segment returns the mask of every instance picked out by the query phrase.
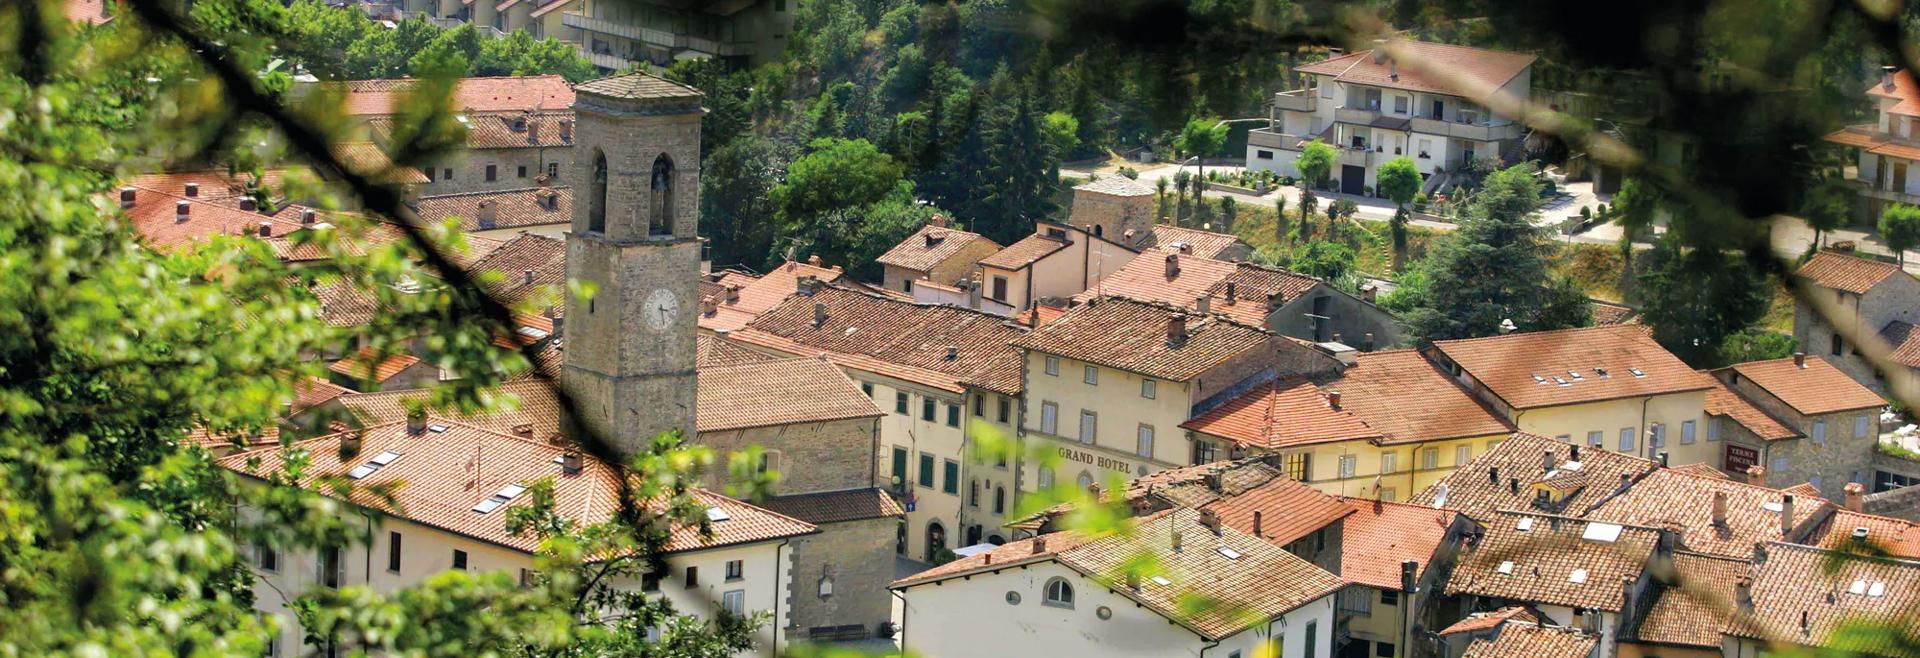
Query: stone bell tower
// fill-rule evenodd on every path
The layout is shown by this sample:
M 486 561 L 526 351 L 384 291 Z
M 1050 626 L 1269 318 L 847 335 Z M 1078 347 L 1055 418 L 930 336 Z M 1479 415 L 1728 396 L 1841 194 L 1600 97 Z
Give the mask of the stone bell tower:
M 695 431 L 697 286 L 700 250 L 696 235 L 699 184 L 700 126 L 703 94 L 696 89 L 639 73 L 593 80 L 576 86 L 572 224 L 567 239 L 567 279 L 596 289 L 589 299 L 567 291 L 563 383 L 581 404 L 577 422 L 604 432 L 629 454 L 662 432 L 677 431 L 691 441 Z

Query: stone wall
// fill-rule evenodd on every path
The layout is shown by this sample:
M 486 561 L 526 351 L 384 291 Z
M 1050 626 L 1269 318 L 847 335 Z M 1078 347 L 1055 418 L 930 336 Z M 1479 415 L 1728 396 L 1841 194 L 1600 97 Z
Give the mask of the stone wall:
M 827 422 L 786 425 L 718 432 L 700 432 L 697 441 L 718 452 L 723 464 L 726 455 L 758 445 L 765 450 L 772 468 L 781 474 L 774 490 L 779 494 L 798 494 L 881 486 L 876 470 L 878 421 L 872 417 Z M 721 466 L 707 486 L 715 487 L 727 484 L 728 475 Z
M 1402 330 L 1398 319 L 1383 309 L 1323 283 L 1270 313 L 1267 318 L 1267 327 L 1276 333 L 1316 342 L 1334 340 L 1334 335 L 1339 335 L 1340 342 L 1359 349 L 1364 349 L 1365 335 L 1374 334 L 1374 350 L 1397 347 L 1402 339 Z M 1313 330 L 1314 324 L 1309 314 L 1325 315 L 1330 318 L 1325 336 L 1316 337 Z M 1324 297 L 1328 299 L 1324 313 L 1314 313 L 1316 297 Z
M 573 174 L 572 147 L 562 147 L 481 149 L 460 150 L 442 157 L 431 167 L 422 167 L 432 181 L 419 187 L 419 195 L 426 196 L 528 188 L 538 186 L 537 178 L 547 172 L 549 163 L 555 164 L 556 175 L 545 184 L 550 186 L 567 185 L 569 176 Z M 487 166 L 495 167 L 495 178 L 491 181 L 486 180 Z
M 895 576 L 895 537 L 900 520 L 894 516 L 821 524 L 819 533 L 796 538 L 791 543 L 793 559 L 792 584 L 789 599 L 794 630 L 789 636 L 798 639 L 807 637 L 809 629 L 815 627 L 860 624 L 873 633 L 881 623 L 891 619 L 891 596 L 887 588 Z M 822 579 L 831 579 L 831 594 L 822 596 Z
M 1129 229 L 1137 236 L 1150 234 L 1156 221 L 1156 200 L 1153 194 L 1122 196 L 1087 190 L 1074 190 L 1068 223 L 1077 227 L 1098 227 L 1094 234 L 1119 243 L 1128 243 L 1124 236 Z
M 1920 322 L 1920 281 L 1910 276 L 1893 276 L 1873 287 L 1865 295 L 1839 294 L 1840 315 L 1835 320 L 1846 325 L 1849 331 L 1860 331 L 1873 336 L 1890 321 Z M 1881 376 L 1850 342 L 1842 340 L 1841 354 L 1835 355 L 1832 350 L 1835 331 L 1814 309 L 1803 301 L 1796 301 L 1794 336 L 1804 352 L 1824 357 L 1859 382 L 1884 397 L 1888 395 L 1887 387 Z M 1825 288 L 1820 294 L 1829 294 Z
M 1728 382 L 1734 390 L 1772 416 L 1796 430 L 1806 438 L 1761 442 L 1742 430 L 1735 433 L 1736 441 L 1749 447 L 1763 446 L 1760 465 L 1767 468 L 1766 485 L 1781 488 L 1813 481 L 1824 497 L 1833 500 L 1843 500 L 1843 487 L 1850 481 L 1871 482 L 1872 461 L 1880 430 L 1877 410 L 1865 409 L 1813 416 L 1804 416 L 1747 378 Z M 1816 423 L 1825 423 L 1825 442 L 1820 444 L 1814 440 Z M 1855 420 L 1863 415 L 1868 418 L 1865 433 L 1855 433 Z M 1730 378 L 1724 373 L 1719 376 L 1725 381 Z

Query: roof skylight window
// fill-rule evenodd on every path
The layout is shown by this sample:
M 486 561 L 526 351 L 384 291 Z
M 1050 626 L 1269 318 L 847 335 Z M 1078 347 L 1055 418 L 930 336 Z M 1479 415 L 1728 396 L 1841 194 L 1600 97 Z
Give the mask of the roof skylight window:
M 362 479 L 372 474 L 397 459 L 401 455 L 393 451 L 384 451 L 368 462 L 352 469 L 347 476 L 352 479 Z
M 526 487 L 516 484 L 508 484 L 492 496 L 476 505 L 472 509 L 475 513 L 488 514 L 505 505 L 526 491 Z

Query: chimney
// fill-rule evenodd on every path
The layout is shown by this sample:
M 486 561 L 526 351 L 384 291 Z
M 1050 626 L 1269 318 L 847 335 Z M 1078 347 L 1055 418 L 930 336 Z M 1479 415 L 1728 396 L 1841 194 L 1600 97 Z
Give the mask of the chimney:
M 537 145 L 539 141 L 540 123 L 528 123 L 527 130 L 528 136 L 526 141 L 530 144 Z
M 1210 295 L 1201 295 L 1196 298 L 1194 304 L 1195 311 L 1200 314 L 1210 314 Z
M 1228 281 L 1225 286 L 1225 304 L 1230 306 L 1235 304 L 1237 300 L 1237 286 L 1236 282 Z
M 1543 472 L 1555 470 L 1556 461 L 1553 448 L 1543 449 L 1542 466 Z
M 1719 490 L 1712 493 L 1712 524 L 1717 527 L 1725 528 L 1727 524 L 1728 502 L 1728 496 L 1725 490 Z
M 1580 461 L 1580 446 L 1577 444 L 1570 445 L 1570 454 L 1569 461 Z
M 1139 576 L 1136 570 L 1129 569 L 1127 573 L 1126 578 L 1127 587 L 1132 591 L 1138 592 L 1141 586 Z
M 1168 344 L 1176 346 L 1183 343 L 1187 338 L 1187 315 L 1177 313 L 1167 318 L 1166 331 Z
M 1736 590 L 1735 595 L 1736 603 L 1741 613 L 1746 614 L 1752 614 L 1754 607 L 1752 592 L 1752 581 L 1751 576 L 1743 575 L 1736 581 Z
M 1864 501 L 1864 485 L 1856 482 L 1854 483 L 1848 483 L 1844 488 L 1844 507 L 1850 511 L 1859 512 L 1863 511 Z
M 725 287 L 725 294 L 724 301 L 730 304 L 738 302 L 740 286 L 737 284 L 730 284 Z
M 122 187 L 120 190 L 120 205 L 123 209 L 135 206 L 137 190 L 133 187 Z
M 313 225 L 316 221 L 316 211 L 310 208 L 302 209 L 300 216 L 300 222 L 304 225 Z
M 1751 485 L 1760 486 L 1764 486 L 1766 471 L 1764 467 L 1756 465 L 1749 467 L 1746 472 L 1746 482 Z
M 562 473 L 570 475 L 579 474 L 582 470 L 582 456 L 577 450 L 569 450 L 562 454 Z
M 1806 368 L 1806 352 L 1797 351 L 1793 353 L 1794 363 L 1796 367 L 1802 369 Z
M 1220 519 L 1215 511 L 1208 509 L 1203 509 L 1200 514 L 1199 521 L 1201 525 L 1205 527 L 1216 536 L 1221 535 Z
M 1209 471 L 1203 475 L 1203 481 L 1206 487 L 1211 491 L 1219 494 L 1222 490 L 1222 482 L 1220 473 L 1216 471 Z
M 1665 468 L 1669 466 L 1669 453 L 1665 451 L 1661 451 L 1657 453 L 1656 457 L 1660 467 Z
M 192 198 L 198 196 L 199 186 L 197 182 L 187 182 L 184 186 L 184 196 Z
M 804 296 L 812 296 L 819 286 L 819 280 L 815 277 L 811 275 L 796 276 L 796 292 Z
M 272 225 L 270 221 L 262 221 L 258 223 L 258 235 L 261 237 L 271 237 L 272 229 Z
M 942 215 L 937 213 L 930 216 L 927 220 L 927 225 L 937 227 L 947 227 L 947 219 Z
M 476 214 L 476 218 L 479 228 L 483 230 L 495 228 L 497 221 L 497 210 L 496 205 L 493 201 L 489 200 L 480 202 L 477 207 Z
M 340 444 L 340 453 L 343 460 L 352 458 L 359 453 L 362 447 L 363 437 L 361 431 L 353 431 L 343 435 Z
M 248 212 L 252 212 L 256 211 L 256 203 L 253 198 L 244 196 L 239 199 L 238 205 L 240 210 Z
M 1164 257 L 1165 263 L 1165 276 L 1168 278 L 1174 278 L 1178 276 L 1180 269 L 1177 254 L 1170 252 Z
M 414 409 L 408 411 L 406 421 L 406 431 L 408 435 L 415 436 L 423 434 L 426 429 L 426 415 L 424 410 Z
M 813 327 L 818 328 L 823 326 L 827 319 L 826 305 L 823 303 L 816 302 L 813 307 Z
M 821 267 L 823 262 L 819 254 L 812 254 L 806 260 L 807 264 L 814 267 Z
M 975 274 L 975 277 L 964 282 L 967 295 L 967 300 L 968 308 L 977 309 L 981 308 L 982 292 L 982 285 Z
M 1623 492 L 1632 486 L 1632 476 L 1630 473 L 1622 472 L 1619 477 L 1620 482 L 1616 492 Z
M 176 202 L 176 223 L 183 223 L 187 221 L 190 215 L 191 202 L 184 200 L 180 200 Z
M 1032 546 L 1032 554 L 1044 554 L 1046 551 L 1047 540 L 1045 536 L 1038 536 L 1033 539 Z
M 1266 307 L 1268 311 L 1276 310 L 1284 304 L 1284 294 L 1279 291 L 1275 291 L 1268 294 L 1266 300 Z
M 1883 74 L 1881 83 L 1885 90 L 1892 91 L 1895 89 L 1895 74 L 1898 69 L 1894 65 L 1881 66 Z
M 531 285 L 535 282 L 534 271 L 531 269 L 523 269 L 523 285 Z
M 1519 491 L 1519 484 L 1517 478 L 1509 478 L 1508 483 L 1510 493 L 1517 494 Z
M 957 360 L 958 350 L 956 346 L 950 346 L 945 347 L 945 351 L 944 360 L 951 361 Z
M 1378 64 L 1385 63 L 1388 57 L 1385 49 L 1386 43 L 1386 39 L 1374 39 L 1371 54 L 1373 63 Z
M 1336 411 L 1341 410 L 1341 392 L 1336 389 L 1330 389 L 1326 391 L 1325 397 L 1329 408 Z
M 1791 535 L 1794 525 L 1794 496 L 1791 494 L 1784 494 L 1781 501 L 1780 524 L 1781 533 L 1785 539 Z
M 1252 534 L 1256 537 L 1263 537 L 1262 530 L 1263 513 L 1257 509 L 1253 514 L 1253 521 Z
M 1416 560 L 1405 560 L 1401 562 L 1400 574 L 1401 592 L 1410 594 L 1415 592 L 1417 588 L 1416 584 L 1419 567 L 1419 562 Z
M 702 317 L 711 317 L 716 314 L 719 303 L 716 297 L 709 295 L 701 297 L 701 313 Z
M 573 120 L 563 120 L 559 122 L 559 132 L 561 141 L 571 143 L 573 140 Z
M 939 244 L 943 241 L 944 236 L 938 232 L 928 231 L 923 235 L 925 248 L 932 248 Z
M 1372 352 L 1375 348 L 1375 337 L 1373 333 L 1369 332 L 1363 335 L 1362 350 L 1366 352 Z
M 525 439 L 529 439 L 533 438 L 534 426 L 531 424 L 520 424 L 512 427 L 511 432 L 514 436 Z
M 1171 552 L 1178 553 L 1182 551 L 1182 535 L 1177 529 L 1171 533 Z
M 1492 466 L 1488 468 L 1488 477 L 1491 484 L 1498 485 L 1500 480 L 1499 475 L 1499 470 L 1497 466 Z
M 1868 540 L 1870 533 L 1870 529 L 1865 526 L 1857 526 L 1851 532 L 1851 540 L 1856 545 L 1863 545 Z

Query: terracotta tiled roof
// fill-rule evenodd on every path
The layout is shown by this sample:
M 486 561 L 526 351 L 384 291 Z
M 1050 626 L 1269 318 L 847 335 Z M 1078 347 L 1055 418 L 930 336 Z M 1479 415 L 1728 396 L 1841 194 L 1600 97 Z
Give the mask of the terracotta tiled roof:
M 1504 52 L 1447 44 L 1398 40 L 1388 50 L 1395 54 L 1385 62 L 1374 62 L 1372 50 L 1360 51 L 1295 68 L 1304 73 L 1334 76 L 1339 82 L 1450 95 L 1481 101 L 1528 69 L 1537 57 L 1532 55 Z
M 1901 69 L 1892 76 L 1893 88 L 1889 89 L 1878 80 L 1864 92 L 1867 96 L 1890 98 L 1898 101 L 1886 111 L 1890 114 L 1896 114 L 1910 116 L 1920 116 L 1920 84 L 1916 84 L 1912 71 Z
M 1673 557 L 1674 584 L 1660 586 L 1649 605 L 1640 606 L 1638 619 L 1632 620 L 1631 637 L 1640 642 L 1719 649 L 1722 639 L 1720 631 L 1731 617 L 1735 606 L 1735 582 L 1748 574 L 1750 565 L 1746 560 L 1677 550 Z
M 758 316 L 796 294 L 798 281 L 801 277 L 811 277 L 824 283 L 864 289 L 864 285 L 854 282 L 839 266 L 829 267 L 793 261 L 788 261 L 763 275 L 755 276 L 734 272 L 724 272 L 718 282 L 723 286 L 739 286 L 737 298 L 731 302 L 721 299 L 714 315 L 702 315 L 699 322 L 701 328 L 711 330 L 736 330 L 744 327 Z
M 1019 313 L 1013 316 L 1017 324 L 1028 327 L 1036 327 L 1043 326 L 1065 315 L 1069 309 L 1037 303 L 1031 309 Z
M 503 303 L 516 306 L 537 296 L 552 304 L 555 316 L 564 316 L 564 287 L 566 280 L 566 244 L 564 240 L 530 233 L 515 236 L 466 268 L 470 274 L 480 275 L 486 272 L 498 272 L 501 279 L 487 285 L 488 292 Z
M 1576 629 L 1545 626 L 1524 622 L 1504 625 L 1493 640 L 1476 639 L 1467 646 L 1461 658 L 1584 658 L 1593 655 L 1599 643 L 1599 637 Z
M 1731 419 L 1763 440 L 1770 441 L 1802 438 L 1798 431 L 1776 419 L 1749 400 L 1734 391 L 1725 384 L 1716 380 L 1716 386 L 1708 391 L 1704 411 L 1711 416 L 1723 416 Z
M 1920 562 L 1897 559 L 1879 560 L 1845 559 L 1830 551 L 1775 542 L 1765 547 L 1766 559 L 1756 564 L 1751 591 L 1752 611 L 1731 619 L 1722 632 L 1736 637 L 1762 639 L 1804 646 L 1832 647 L 1867 655 L 1897 655 L 1895 648 L 1880 641 L 1887 635 L 1873 633 L 1853 634 L 1853 643 L 1838 645 L 1832 635 L 1844 625 L 1855 622 L 1879 623 L 1893 629 L 1920 617 Z
M 421 362 L 420 358 L 407 354 L 391 354 L 382 359 L 378 351 L 370 347 L 365 347 L 330 364 L 328 370 L 357 381 L 370 380 L 377 383 L 384 382 L 408 368 Z
M 571 221 L 571 209 L 572 193 L 570 188 L 562 186 L 551 188 L 533 188 L 424 197 L 420 198 L 418 212 L 421 218 L 430 222 L 437 222 L 449 217 L 458 218 L 461 229 L 467 231 L 520 228 L 534 226 L 564 224 Z M 479 220 L 482 204 L 491 204 L 495 217 L 489 227 Z
M 1115 297 L 1090 300 L 1015 342 L 1018 347 L 1120 369 L 1170 381 L 1187 381 L 1216 366 L 1238 356 L 1259 350 L 1270 350 L 1275 337 L 1261 329 L 1228 320 L 1222 316 L 1187 317 L 1185 340 L 1169 345 L 1167 331 L 1169 319 L 1186 313 L 1169 306 Z
M 702 93 L 694 88 L 644 73 L 632 73 L 624 75 L 601 78 L 581 83 L 577 87 L 578 91 L 616 98 L 633 99 L 697 99 L 702 97 Z
M 278 444 L 281 436 L 280 428 L 276 426 L 268 426 L 252 432 L 215 432 L 200 424 L 195 424 L 183 440 L 186 444 L 196 445 L 210 451 L 233 449 L 248 450 Z
M 1402 503 L 1343 497 L 1343 501 L 1354 513 L 1344 518 L 1342 540 L 1341 575 L 1349 581 L 1382 589 L 1399 590 L 1401 563 L 1410 559 L 1417 562 L 1422 573 L 1443 541 L 1456 515 L 1453 511 Z
M 842 370 L 824 359 L 803 357 L 763 362 L 701 368 L 698 374 L 697 431 L 707 432 L 864 418 L 877 418 L 885 414 Z
M 302 378 L 293 385 L 294 397 L 290 410 L 291 414 L 298 414 L 305 410 L 325 404 L 345 395 L 353 394 L 352 390 L 334 384 L 327 380 L 310 376 Z
M 1233 271 L 1210 289 L 1212 312 L 1226 314 L 1244 323 L 1265 326 L 1266 316 L 1279 306 L 1291 303 L 1313 290 L 1323 282 L 1319 279 L 1286 270 L 1249 263 L 1239 263 Z M 1226 289 L 1229 282 L 1235 286 L 1235 299 L 1229 304 Z
M 1630 307 L 1601 301 L 1592 301 L 1590 305 L 1592 312 L 1593 325 L 1600 326 L 1634 323 L 1638 321 L 1636 310 Z
M 1232 440 L 1246 447 L 1270 450 L 1328 442 L 1381 439 L 1383 435 L 1346 407 L 1336 409 L 1331 406 L 1326 391 L 1304 379 L 1285 379 L 1261 385 L 1182 424 L 1181 428 Z
M 1655 529 L 1556 516 L 1505 511 L 1485 517 L 1484 536 L 1464 549 L 1446 586 L 1448 594 L 1469 594 L 1518 602 L 1555 605 L 1618 612 L 1624 606 L 1623 580 L 1638 579 L 1660 537 Z
M 1234 235 L 1181 227 L 1165 224 L 1155 224 L 1151 231 L 1135 243 L 1135 247 L 1145 250 L 1154 246 L 1173 251 L 1176 243 L 1190 246 L 1191 255 L 1211 259 L 1223 259 L 1224 255 L 1238 245 L 1245 245 Z
M 1692 391 L 1704 391 L 1714 387 L 1711 377 L 1697 372 L 1655 342 L 1646 327 L 1631 325 L 1610 326 L 1521 333 L 1502 336 L 1434 342 L 1434 348 L 1512 407 L 1523 409 Z
M 1875 409 L 1887 405 L 1886 401 L 1817 355 L 1804 357 L 1804 367 L 1796 366 L 1793 357 L 1736 364 L 1726 368 L 1762 388 L 1803 415 L 1817 415 L 1863 409 Z
M 1236 495 L 1224 496 L 1200 509 L 1216 512 L 1223 524 L 1248 535 L 1261 537 L 1278 546 L 1285 546 L 1353 514 L 1353 509 L 1337 498 L 1286 476 L 1275 476 L 1260 484 L 1240 491 Z M 1254 516 L 1258 512 L 1261 516 L 1260 532 L 1255 533 Z
M 537 75 L 533 76 L 484 77 L 464 78 L 456 84 L 448 104 L 454 110 L 464 112 L 494 112 L 569 109 L 575 100 L 572 87 L 560 75 Z M 387 79 L 332 83 L 341 87 L 346 98 L 343 110 L 349 115 L 383 115 L 396 113 L 399 100 L 418 83 L 411 79 Z
M 774 356 L 746 348 L 728 339 L 703 333 L 696 336 L 697 357 L 695 366 L 702 369 L 711 367 L 736 365 L 771 361 L 779 358 Z
M 1345 582 L 1273 544 L 1225 526 L 1217 537 L 1198 522 L 1200 513 L 1186 508 L 1142 518 L 1130 533 L 1090 538 L 1070 532 L 1044 535 L 1046 550 L 1034 554 L 1034 539 L 1016 541 L 981 554 L 965 558 L 892 584 L 897 589 L 1034 561 L 1053 560 L 1098 582 L 1109 583 L 1115 592 L 1211 640 L 1227 637 L 1336 592 Z M 1143 554 L 1152 556 L 1157 572 L 1139 574 L 1139 589 L 1127 587 L 1125 568 Z M 1195 614 L 1182 602 L 1199 599 L 1217 603 Z M 1173 535 L 1181 535 L 1181 550 L 1173 550 Z
M 1142 184 L 1133 179 L 1118 175 L 1097 176 L 1094 180 L 1073 187 L 1075 191 L 1087 191 L 1117 196 L 1147 196 L 1155 193 L 1153 188 Z
M 1867 529 L 1867 538 L 1872 545 L 1894 556 L 1906 558 L 1920 558 L 1920 523 L 1907 520 L 1868 514 L 1841 509 L 1823 521 L 1810 535 L 1806 543 L 1825 549 L 1839 550 L 1850 546 L 1856 541 L 1854 533 L 1861 528 Z
M 1832 507 L 1823 500 L 1796 496 L 1793 509 L 1795 533 L 1782 535 L 1782 499 L 1789 494 L 1778 490 L 1717 477 L 1706 477 L 1670 469 L 1659 469 L 1641 479 L 1626 491 L 1609 499 L 1585 514 L 1585 518 L 1641 526 L 1673 529 L 1679 533 L 1681 542 L 1688 550 L 1739 559 L 1749 558 L 1756 542 L 1794 539 Z M 1726 500 L 1726 520 L 1723 525 L 1714 521 L 1714 500 L 1723 493 Z
M 1902 321 L 1889 322 L 1879 333 L 1880 337 L 1887 342 L 1891 350 L 1890 358 L 1895 362 L 1911 368 L 1920 368 L 1920 331 L 1916 331 L 1915 325 Z
M 332 145 L 333 155 L 352 171 L 381 183 L 396 183 L 417 184 L 431 182 L 425 174 L 417 168 L 400 166 L 393 162 L 388 154 L 373 142 L 337 142 Z
M 551 385 L 543 381 L 521 381 L 502 384 L 488 391 L 488 395 L 501 400 L 501 407 L 492 412 L 465 414 L 449 411 L 434 412 L 437 416 L 452 419 L 477 428 L 527 439 L 545 441 L 555 438 L 560 433 L 560 407 Z M 349 395 L 340 398 L 341 405 L 363 426 L 372 426 L 406 420 L 408 406 L 424 404 L 432 392 L 428 389 L 407 390 Z
M 803 356 L 823 355 L 843 366 L 876 371 L 957 392 L 969 384 L 1004 394 L 1018 394 L 1023 366 L 1021 354 L 1008 343 L 1021 336 L 1023 330 L 994 315 L 957 307 L 915 303 L 834 286 L 822 286 L 810 296 L 794 296 L 760 315 L 748 328 L 728 335 L 744 342 Z M 825 323 L 816 327 L 814 323 L 816 303 L 825 309 Z
M 1901 272 L 1895 264 L 1855 257 L 1829 251 L 1820 251 L 1794 273 L 1822 286 L 1861 295 L 1882 281 Z
M 240 209 L 241 197 L 203 186 L 200 193 L 218 195 L 188 197 L 181 193 L 172 193 L 143 188 L 136 189 L 134 206 L 122 209 L 142 242 L 156 250 L 169 251 L 194 243 L 207 241 L 218 235 L 240 236 L 247 235 L 257 236 L 260 224 L 268 224 L 270 235 L 277 235 L 301 228 L 299 224 L 286 222 L 259 212 Z M 179 210 L 183 202 L 187 211 L 184 221 L 180 219 Z
M 889 494 L 877 487 L 850 490 L 777 496 L 758 502 L 763 508 L 816 525 L 850 521 L 903 516 L 904 508 Z
M 562 128 L 562 123 L 571 124 L 575 117 L 571 110 L 531 112 L 517 111 L 481 112 L 462 115 L 467 130 L 465 144 L 470 149 L 557 148 L 566 148 L 573 145 L 570 127 Z M 389 117 L 377 117 L 367 121 L 373 133 L 382 143 L 390 143 L 397 121 Z M 516 129 L 517 122 L 525 120 L 524 128 Z
M 1337 499 L 1292 480 L 1259 456 L 1162 470 L 1128 481 L 1124 489 L 1103 494 L 1102 498 L 1111 501 L 1126 501 L 1136 511 L 1176 507 L 1200 509 L 1220 505 L 1216 510 L 1229 525 L 1251 534 L 1251 513 L 1257 509 L 1263 512 L 1262 537 L 1283 545 L 1327 525 L 1351 512 Z M 1011 527 L 1032 531 L 1041 529 L 1074 509 L 1073 503 L 1062 503 L 1007 524 Z M 1298 513 L 1268 508 L 1298 506 Z M 1282 518 L 1290 514 L 1298 514 L 1300 518 Z
M 1666 470 L 1695 477 L 1724 480 L 1731 479 L 1715 467 L 1705 462 L 1697 462 L 1673 467 Z
M 1489 612 L 1472 613 L 1468 617 L 1445 628 L 1437 634 L 1442 635 L 1449 635 L 1487 630 L 1492 629 L 1509 621 L 1518 621 L 1538 624 L 1539 619 L 1524 607 L 1512 606 Z
M 876 259 L 878 263 L 924 272 L 934 268 L 975 245 L 989 245 L 997 251 L 1001 246 L 982 235 L 956 229 L 929 225 L 922 228 Z
M 1495 448 L 1479 455 L 1438 482 L 1415 495 L 1409 503 L 1454 509 L 1476 518 L 1485 518 L 1500 510 L 1537 510 L 1534 484 L 1554 479 L 1567 472 L 1566 466 L 1575 448 L 1546 437 L 1524 433 L 1516 433 Z M 1622 476 L 1636 480 L 1655 470 L 1657 462 L 1603 450 L 1580 449 L 1580 469 L 1570 472 L 1582 474 L 1585 483 L 1566 493 L 1559 503 L 1551 503 L 1548 510 L 1579 514 L 1606 496 L 1620 490 Z M 1553 450 L 1556 467 L 1550 471 L 1545 468 L 1544 458 L 1546 450 Z
M 1098 286 L 1076 296 L 1076 302 L 1106 296 L 1117 296 L 1143 301 L 1158 302 L 1191 309 L 1198 297 L 1212 297 L 1208 292 L 1236 270 L 1234 263 L 1184 255 L 1162 249 L 1150 249 L 1143 252 L 1118 270 L 1103 277 Z M 1173 276 L 1167 276 L 1166 260 L 1171 254 L 1179 265 Z M 1256 324 L 1265 322 L 1263 317 Z M 1226 309 L 1212 309 L 1217 312 Z
M 592 456 L 582 456 L 582 472 L 565 474 L 559 461 L 566 448 L 492 432 L 449 420 L 429 418 L 429 430 L 417 436 L 407 435 L 404 422 L 370 427 L 360 433 L 363 444 L 356 456 L 342 462 L 338 445 L 345 433 L 298 442 L 297 447 L 307 449 L 311 462 L 300 485 L 314 488 L 318 477 L 342 475 L 390 450 L 399 455 L 389 463 L 354 481 L 356 488 L 347 499 L 356 504 L 461 535 L 524 552 L 537 550 L 537 537 L 507 533 L 505 508 L 481 514 L 473 508 L 510 485 L 526 486 L 550 477 L 554 483 L 555 513 L 577 523 L 590 524 L 609 520 L 619 507 L 617 473 Z M 785 538 L 815 532 L 812 525 L 706 491 L 698 491 L 696 497 L 730 518 L 711 523 L 712 537 L 702 537 L 697 528 L 676 524 L 666 547 L 669 553 Z M 280 449 L 266 449 L 232 455 L 218 461 L 222 466 L 255 478 L 280 469 L 283 458 Z M 390 485 L 393 502 L 367 488 Z M 525 505 L 532 497 L 521 495 L 501 507 Z M 330 488 L 317 487 L 332 496 Z M 257 458 L 258 468 L 248 465 Z
M 980 261 L 980 265 L 1009 270 L 1016 270 L 1027 266 L 1065 247 L 1068 243 L 1060 239 L 1034 234 L 1014 243 Z
M 1503 435 L 1513 432 L 1515 428 L 1414 349 L 1371 352 L 1358 355 L 1356 365 L 1346 369 L 1338 380 L 1325 384 L 1323 388 L 1341 391 L 1342 406 L 1382 434 L 1381 444 L 1397 444 L 1469 437 Z

